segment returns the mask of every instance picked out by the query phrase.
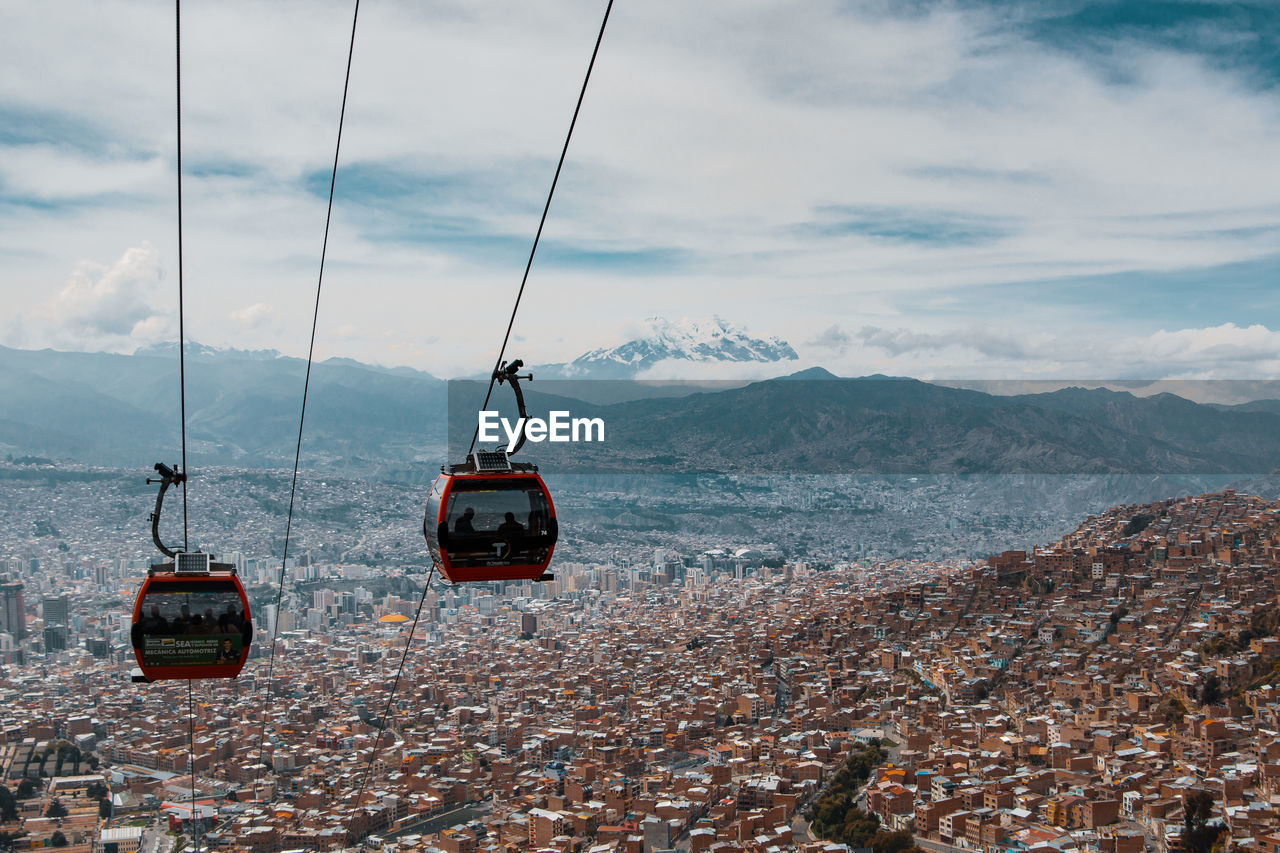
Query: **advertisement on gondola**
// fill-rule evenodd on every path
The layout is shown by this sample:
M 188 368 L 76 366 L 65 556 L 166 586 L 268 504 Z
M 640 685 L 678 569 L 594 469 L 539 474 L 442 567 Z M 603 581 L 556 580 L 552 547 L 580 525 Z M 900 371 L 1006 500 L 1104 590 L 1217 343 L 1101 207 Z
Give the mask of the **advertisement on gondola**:
M 182 636 L 145 636 L 142 651 L 142 664 L 146 666 L 226 665 L 238 662 L 242 645 L 239 636 L 215 635 L 186 635 Z

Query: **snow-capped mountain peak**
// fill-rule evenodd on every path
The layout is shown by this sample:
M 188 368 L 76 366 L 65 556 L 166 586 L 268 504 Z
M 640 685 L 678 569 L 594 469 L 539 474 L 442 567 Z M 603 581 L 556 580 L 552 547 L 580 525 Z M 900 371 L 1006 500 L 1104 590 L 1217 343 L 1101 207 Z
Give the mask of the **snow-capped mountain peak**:
M 208 358 L 231 357 L 243 360 L 273 360 L 281 357 L 280 352 L 274 349 L 248 350 L 205 345 L 189 339 L 185 345 L 185 355 L 189 358 Z M 177 357 L 178 341 L 160 341 L 136 348 L 132 355 L 148 357 Z
M 591 350 L 567 365 L 557 366 L 566 377 L 632 378 L 662 361 L 685 361 L 693 363 L 735 362 L 739 363 L 762 362 L 766 363 L 798 359 L 797 354 L 787 342 L 775 337 L 756 338 L 718 316 L 700 320 L 684 318 L 674 322 L 658 317 L 648 318 L 645 322 L 647 329 L 642 336 L 617 346 Z

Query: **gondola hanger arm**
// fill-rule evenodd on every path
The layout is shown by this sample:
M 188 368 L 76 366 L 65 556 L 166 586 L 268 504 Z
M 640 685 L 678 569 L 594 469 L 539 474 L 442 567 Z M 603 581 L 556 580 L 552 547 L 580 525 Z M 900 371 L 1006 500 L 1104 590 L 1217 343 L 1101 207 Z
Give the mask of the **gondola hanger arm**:
M 159 526 L 163 503 L 166 492 L 171 485 L 183 485 L 186 481 L 186 476 L 177 465 L 171 467 L 157 461 L 154 468 L 161 476 L 157 479 L 147 478 L 145 482 L 149 485 L 159 483 L 161 487 L 157 495 L 155 507 L 150 516 L 153 540 L 159 550 L 167 557 L 174 558 L 177 552 L 163 543 L 159 531 Z
M 502 362 L 501 366 L 494 371 L 492 378 L 500 384 L 505 382 L 510 384 L 516 398 L 519 416 L 522 422 L 527 421 L 528 415 L 523 392 L 519 384 L 519 380 L 533 381 L 533 376 L 531 372 L 521 376 L 518 371 L 525 365 L 521 359 L 515 359 L 509 362 Z M 508 457 L 519 451 L 525 443 L 527 437 L 522 429 L 516 442 L 505 451 Z

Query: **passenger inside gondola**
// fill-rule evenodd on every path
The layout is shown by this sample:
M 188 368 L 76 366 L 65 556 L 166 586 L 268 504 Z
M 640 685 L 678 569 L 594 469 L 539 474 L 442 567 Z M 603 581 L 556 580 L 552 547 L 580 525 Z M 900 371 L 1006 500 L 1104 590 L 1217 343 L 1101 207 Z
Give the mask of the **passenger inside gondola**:
M 156 634 L 167 633 L 170 629 L 168 621 L 162 615 L 158 605 L 152 605 L 150 613 L 142 622 L 143 628 L 147 633 Z
M 475 515 L 475 511 L 473 507 L 467 507 L 463 514 L 457 521 L 455 525 L 455 532 L 459 534 L 474 534 L 475 532 L 473 521 Z

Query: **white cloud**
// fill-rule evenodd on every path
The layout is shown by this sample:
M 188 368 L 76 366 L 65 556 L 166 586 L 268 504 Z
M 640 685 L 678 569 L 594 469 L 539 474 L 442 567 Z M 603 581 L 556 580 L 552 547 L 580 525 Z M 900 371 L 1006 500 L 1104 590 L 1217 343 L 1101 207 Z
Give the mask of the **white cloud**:
M 1215 327 L 1169 331 L 1159 330 L 1146 339 L 1124 347 L 1135 357 L 1144 357 L 1154 363 L 1167 363 L 1180 366 L 1183 370 L 1194 370 L 1212 375 L 1216 372 L 1249 368 L 1250 375 L 1258 375 L 1259 367 L 1264 371 L 1261 375 L 1276 375 L 1274 366 L 1280 363 L 1280 332 L 1257 323 L 1243 328 L 1230 322 Z
M 169 315 L 155 307 L 161 275 L 158 252 L 147 243 L 125 251 L 118 260 L 109 265 L 88 261 L 79 262 L 66 284 L 54 297 L 34 312 L 36 329 L 28 329 L 28 337 L 36 337 L 41 333 L 52 340 L 77 349 L 86 349 L 101 346 L 116 349 L 159 340 L 173 333 L 174 326 Z
M 833 324 L 810 340 L 805 341 L 806 345 L 841 354 L 846 352 L 853 340 L 852 336 L 838 325 Z
M 122 203 L 128 203 L 128 196 L 148 195 L 161 191 L 171 191 L 173 184 L 171 169 L 162 159 L 154 157 L 143 159 L 88 156 L 79 152 L 60 150 L 50 144 L 7 147 L 5 157 L 0 160 L 0 182 L 6 194 L 45 203 L 63 201 L 85 200 L 108 195 L 120 197 Z
M 1041 332 L 1021 338 L 1007 333 L 978 327 L 932 332 L 865 327 L 855 336 L 862 348 L 857 355 L 865 365 L 873 352 L 888 353 L 888 362 L 879 362 L 902 373 L 943 378 L 1028 378 L 1032 376 L 1087 379 L 1139 378 L 1148 379 L 1262 379 L 1274 377 L 1280 369 L 1280 332 L 1259 324 L 1244 327 L 1226 323 L 1214 327 L 1190 328 L 1124 337 L 1101 331 L 1064 330 L 1058 333 Z
M 259 329 L 272 325 L 272 309 L 264 303 L 255 303 L 240 309 L 230 312 L 230 318 L 246 329 Z
M 614 340 L 604 332 L 634 318 L 714 313 L 821 348 L 825 329 L 884 322 L 868 304 L 944 312 L 961 328 L 991 320 L 965 315 L 959 287 L 1126 271 L 1202 268 L 1273 256 L 1280 222 L 1280 171 L 1269 168 L 1280 132 L 1280 98 L 1194 56 L 1134 43 L 1119 43 L 1104 70 L 1092 58 L 1028 42 L 993 10 L 942 3 L 897 16 L 883 3 L 657 2 L 615 7 L 517 324 L 545 361 L 566 360 Z M 604 4 L 551 0 L 543 4 L 387 3 L 361 8 L 317 345 L 371 360 L 390 350 L 381 333 L 389 330 L 424 369 L 489 362 L 498 337 L 484 318 L 511 303 Z M 304 355 L 324 218 L 324 192 L 307 191 L 301 177 L 329 174 L 350 22 L 349 4 L 286 1 L 273 4 L 209 4 L 184 15 L 184 215 L 192 336 L 206 343 L 270 347 Z M 0 292 L 11 310 L 28 317 L 75 257 L 105 257 L 147 239 L 175 267 L 171 17 L 147 3 L 115 0 L 15 10 L 0 37 L 0 108 L 56 114 L 68 128 L 29 128 L 41 141 L 0 145 L 0 203 L 0 252 L 8 252 Z M 551 266 L 553 246 L 608 251 L 667 250 L 678 260 L 649 272 L 616 265 Z M 991 358 L 1007 358 L 1040 332 L 1056 333 L 1050 290 L 1043 318 L 985 345 Z M 860 230 L 843 209 L 893 211 L 920 231 L 892 237 Z M 984 240 L 930 241 L 930 226 L 989 223 Z M 352 180 L 356 167 L 376 168 L 405 193 L 391 200 Z M 954 350 L 915 348 L 916 365 L 949 370 Z M 1123 336 L 1153 333 L 1158 321 L 1131 315 Z M 270 323 L 238 314 L 254 304 L 272 305 Z M 843 355 L 884 357 L 888 349 L 850 344 Z M 420 346 L 425 318 L 432 319 L 439 344 Z M 927 324 L 915 315 L 893 321 L 922 335 Z M 445 234 L 421 243 L 424 220 Z M 1236 323 L 1255 321 L 1242 306 Z

